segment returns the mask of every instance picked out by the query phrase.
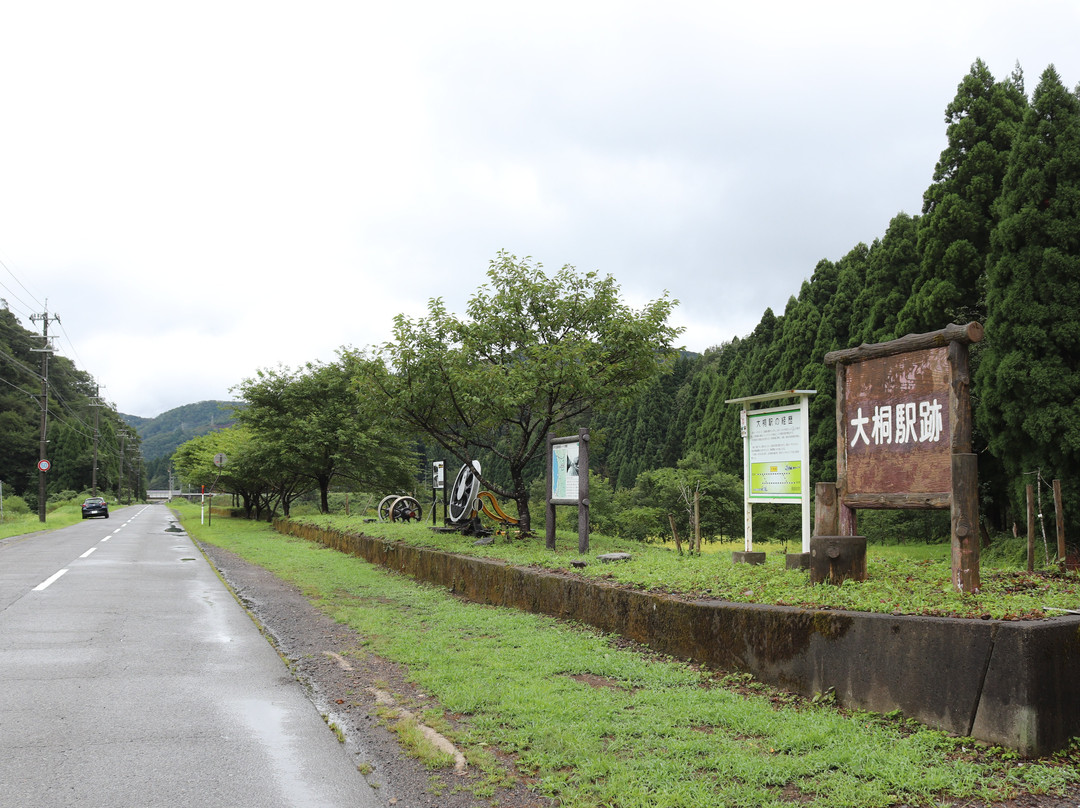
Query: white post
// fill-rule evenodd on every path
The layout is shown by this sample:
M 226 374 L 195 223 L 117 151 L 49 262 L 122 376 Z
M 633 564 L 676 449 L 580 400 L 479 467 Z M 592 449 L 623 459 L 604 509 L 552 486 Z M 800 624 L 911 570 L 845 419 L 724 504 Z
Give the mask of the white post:
M 744 550 L 751 553 L 753 549 L 752 532 L 752 506 L 750 501 L 751 485 L 751 470 L 749 444 L 748 412 L 749 408 L 748 403 L 744 403 L 741 415 L 741 428 L 743 439 L 744 473 Z
M 810 501 L 810 462 L 809 439 L 808 395 L 802 394 L 800 398 L 801 430 L 802 446 L 801 478 L 802 532 L 802 553 L 810 553 L 811 524 Z

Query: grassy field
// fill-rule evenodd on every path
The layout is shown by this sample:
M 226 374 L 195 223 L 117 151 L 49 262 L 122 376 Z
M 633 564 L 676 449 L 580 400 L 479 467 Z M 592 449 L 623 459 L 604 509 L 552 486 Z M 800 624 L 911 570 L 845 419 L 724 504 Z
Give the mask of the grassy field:
M 355 629 L 365 639 L 355 655 L 374 653 L 407 666 L 410 677 L 444 707 L 444 717 L 428 715 L 464 749 L 471 765 L 492 774 L 474 789 L 478 805 L 485 805 L 499 770 L 493 763 L 493 750 L 511 754 L 517 773 L 537 791 L 573 807 L 814 806 L 966 805 L 976 800 L 997 801 L 1018 793 L 1055 793 L 1077 784 L 1077 746 L 1044 761 L 1022 761 L 1010 753 L 919 726 L 900 717 L 838 710 L 827 695 L 802 700 L 770 689 L 743 675 L 725 675 L 663 658 L 587 628 L 517 611 L 465 603 L 440 589 L 422 585 L 312 543 L 275 534 L 267 524 L 215 518 L 211 527 L 200 525 L 197 508 L 180 508 L 186 529 L 198 539 L 226 548 L 296 584 L 316 606 Z M 559 564 L 535 548 L 536 541 L 501 541 L 496 544 L 526 563 Z M 396 538 L 445 546 L 463 537 L 435 536 L 424 527 L 394 525 Z M 715 573 L 724 558 L 681 558 L 671 553 L 671 572 L 699 565 Z M 602 575 L 611 565 L 593 564 L 588 569 Z M 744 586 L 757 586 L 765 577 L 748 579 Z M 778 573 L 772 561 L 763 571 Z M 561 559 L 577 555 L 560 550 Z

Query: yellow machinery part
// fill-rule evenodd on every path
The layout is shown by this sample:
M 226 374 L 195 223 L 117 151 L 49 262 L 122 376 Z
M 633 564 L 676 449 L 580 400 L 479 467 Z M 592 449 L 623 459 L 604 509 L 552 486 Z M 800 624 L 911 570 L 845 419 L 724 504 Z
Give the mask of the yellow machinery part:
M 481 491 L 477 496 L 478 501 L 484 514 L 494 521 L 511 525 L 518 525 L 518 519 L 508 515 L 503 511 L 492 493 L 487 491 Z M 492 510 L 489 510 L 488 505 L 484 503 L 490 503 Z

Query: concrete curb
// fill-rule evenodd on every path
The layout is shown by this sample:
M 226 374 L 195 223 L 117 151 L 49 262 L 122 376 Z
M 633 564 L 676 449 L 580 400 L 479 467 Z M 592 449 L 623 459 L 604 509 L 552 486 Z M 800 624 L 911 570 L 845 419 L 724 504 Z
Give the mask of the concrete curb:
M 440 585 L 469 600 L 580 621 L 629 638 L 667 654 L 721 669 L 749 672 L 763 681 L 809 697 L 832 689 L 841 705 L 885 713 L 896 710 L 932 727 L 1017 750 L 1024 756 L 1039 756 L 1059 749 L 1080 733 L 1080 616 L 1021 622 L 885 615 L 699 600 L 691 602 L 549 571 L 514 567 L 498 561 L 470 557 L 283 520 L 274 521 L 277 531 L 317 542 L 409 576 Z

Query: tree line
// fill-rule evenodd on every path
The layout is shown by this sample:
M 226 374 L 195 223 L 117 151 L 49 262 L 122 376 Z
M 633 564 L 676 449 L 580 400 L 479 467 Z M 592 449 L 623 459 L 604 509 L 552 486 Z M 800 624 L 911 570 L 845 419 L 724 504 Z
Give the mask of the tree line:
M 93 491 L 96 478 L 96 492 L 138 498 L 143 493 L 138 434 L 126 426 L 115 408 L 97 397 L 98 390 L 91 376 L 62 355 L 48 354 L 48 388 L 46 428 L 47 458 L 52 465 L 46 476 L 46 496 L 65 499 Z M 24 328 L 4 302 L 0 301 L 0 448 L 0 474 L 5 496 L 20 496 L 33 509 L 37 509 L 39 488 L 37 464 L 40 450 L 42 409 L 41 335 Z M 97 464 L 95 477 L 95 442 Z
M 836 479 L 835 376 L 821 361 L 828 352 L 975 320 L 985 324 L 986 339 L 972 349 L 973 389 L 982 512 L 992 528 L 1003 530 L 1024 519 L 1023 489 L 1037 478 L 1063 481 L 1067 525 L 1074 531 L 1080 517 L 1080 91 L 1068 91 L 1053 67 L 1047 67 L 1028 101 L 1019 67 L 1004 80 L 996 80 L 981 60 L 975 62 L 946 110 L 947 144 L 938 161 L 919 216 L 898 213 L 880 239 L 858 244 L 837 261 L 822 259 L 780 316 L 767 309 L 753 332 L 695 357 L 683 357 L 672 375 L 654 380 L 652 389 L 631 405 L 602 414 L 596 419 L 606 435 L 603 472 L 618 487 L 631 487 L 643 471 L 670 465 L 694 454 L 733 474 L 740 474 L 742 447 L 736 411 L 725 400 L 774 390 L 817 389 L 810 410 L 812 480 Z
M 392 340 L 367 352 L 342 350 L 336 362 L 292 371 L 264 371 L 238 388 L 247 407 L 235 432 L 249 443 L 232 449 L 252 473 L 274 470 L 278 477 L 260 482 L 262 494 L 245 499 L 254 510 L 286 509 L 302 490 L 317 491 L 323 508 L 334 485 L 426 488 L 429 459 L 481 460 L 485 486 L 516 502 L 526 524 L 543 470 L 542 441 L 547 432 L 570 434 L 583 424 L 591 427 L 596 518 L 612 532 L 632 535 L 665 530 L 667 513 L 680 514 L 690 487 L 704 496 L 704 516 L 718 533 L 737 530 L 742 444 L 734 398 L 785 389 L 816 389 L 810 405 L 812 480 L 835 480 L 835 380 L 822 360 L 828 352 L 975 320 L 985 324 L 986 339 L 971 350 L 981 509 L 991 529 L 1008 529 L 1023 511 L 1022 488 L 1034 479 L 1063 481 L 1067 525 L 1075 526 L 1080 515 L 1080 129 L 1080 92 L 1067 90 L 1051 65 L 1028 98 L 1020 68 L 998 81 L 980 59 L 973 64 L 945 111 L 947 141 L 918 215 L 896 214 L 881 237 L 855 246 L 839 260 L 822 259 L 779 315 L 767 309 L 752 333 L 695 355 L 675 348 L 679 332 L 666 322 L 675 302 L 664 296 L 635 312 L 621 303 L 614 280 L 566 267 L 549 277 L 537 263 L 500 252 L 489 268 L 488 279 L 460 317 L 434 299 L 425 318 L 397 317 Z M 193 480 L 234 473 L 208 466 L 213 434 L 199 452 L 181 446 L 176 465 Z M 921 536 L 938 528 L 933 516 L 913 512 L 903 528 Z M 790 515 L 777 512 L 778 533 Z M 315 402 L 337 400 L 325 413 Z

